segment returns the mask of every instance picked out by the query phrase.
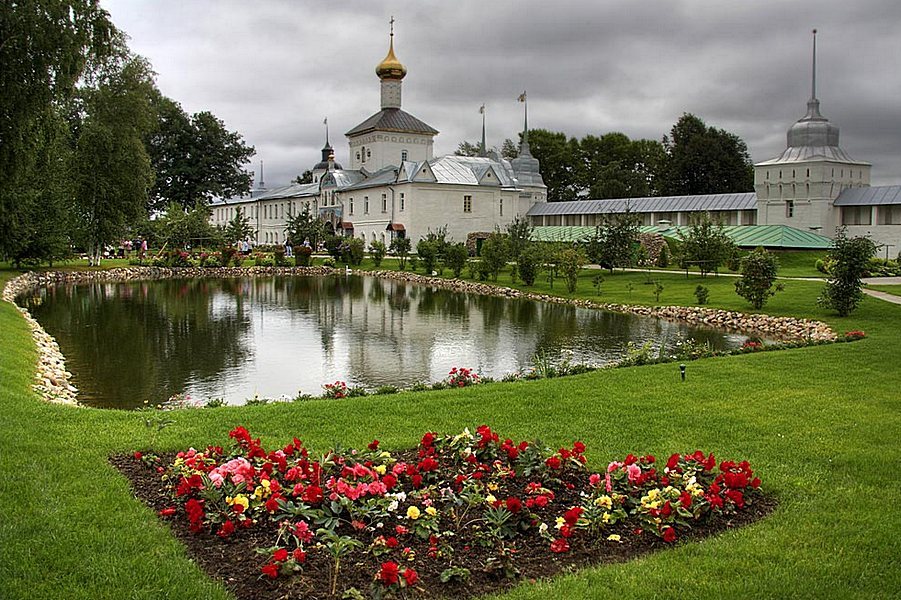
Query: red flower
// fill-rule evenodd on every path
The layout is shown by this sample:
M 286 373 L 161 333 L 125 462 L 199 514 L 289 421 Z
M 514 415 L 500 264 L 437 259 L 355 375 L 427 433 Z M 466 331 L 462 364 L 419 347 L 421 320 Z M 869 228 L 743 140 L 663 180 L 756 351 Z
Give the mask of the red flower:
M 143 455 L 142 454 L 141 452 L 135 451 L 133 457 L 137 460 L 141 460 Z
M 389 561 L 382 564 L 379 572 L 376 578 L 386 586 L 395 585 L 399 579 L 399 568 L 397 563 Z
M 435 436 L 432 432 L 427 432 L 421 440 L 421 445 L 425 447 L 431 447 L 435 440 Z
M 388 537 L 385 541 L 385 545 L 389 548 L 396 548 L 399 544 L 398 539 L 397 541 L 396 537 L 390 536 L 392 537 Z
M 378 449 L 379 443 L 380 443 L 378 439 L 374 439 L 373 441 L 368 444 L 368 449 L 374 451 Z
M 570 548 L 568 543 L 566 539 L 561 538 L 553 541 L 550 546 L 551 551 L 555 553 L 560 553 L 567 552 Z
M 556 456 L 550 456 L 545 462 L 548 467 L 552 469 L 559 469 L 561 465 L 560 459 Z
M 676 539 L 676 534 L 675 530 L 671 527 L 667 527 L 663 529 L 663 540 L 668 543 L 673 543 Z
M 302 549 L 298 548 L 293 551 L 292 555 L 294 560 L 299 563 L 305 562 L 306 558 L 306 553 Z
M 681 457 L 678 453 L 672 454 L 668 460 L 666 467 L 671 470 L 676 468 Z
M 582 454 L 584 453 L 586 448 L 583 442 L 579 441 L 578 441 L 574 443 L 573 448 L 573 452 L 577 454 Z
M 272 557 L 274 561 L 280 562 L 284 562 L 288 557 L 288 553 L 287 549 L 279 548 L 273 552 Z
M 221 527 L 217 532 L 218 536 L 224 539 L 231 535 L 235 529 L 234 523 L 230 520 L 226 520 Z
M 517 497 L 511 497 L 506 499 L 506 508 L 512 513 L 518 513 L 522 508 L 522 503 Z
M 692 502 L 692 497 L 690 493 L 684 490 L 680 495 L 679 501 L 682 507 L 687 509 L 691 506 Z
M 565 513 L 563 517 L 566 523 L 571 526 L 575 526 L 584 511 L 582 507 L 577 506 L 571 508 Z
M 272 563 L 268 563 L 263 566 L 261 570 L 263 574 L 267 576 L 271 579 L 274 579 L 278 577 L 280 568 L 278 564 Z
M 408 586 L 413 586 L 418 580 L 418 573 L 414 570 L 410 568 L 406 568 L 403 572 L 403 576 Z
M 397 535 L 405 535 L 409 533 L 409 529 L 401 525 L 397 525 L 395 528 L 395 531 Z
M 168 507 L 159 511 L 158 514 L 161 517 L 168 517 L 173 515 L 177 512 L 175 507 Z
M 386 474 L 382 479 L 382 481 L 389 490 L 393 488 L 397 483 L 397 479 L 394 475 L 390 474 Z

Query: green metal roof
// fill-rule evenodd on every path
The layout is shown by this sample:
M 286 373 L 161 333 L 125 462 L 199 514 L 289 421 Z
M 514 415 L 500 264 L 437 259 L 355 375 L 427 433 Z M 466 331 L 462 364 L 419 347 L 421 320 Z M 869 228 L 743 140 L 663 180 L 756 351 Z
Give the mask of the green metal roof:
M 724 231 L 739 247 L 757 247 L 799 249 L 829 249 L 833 240 L 816 233 L 797 229 L 784 225 L 744 225 L 742 226 L 724 226 Z M 575 242 L 588 240 L 594 233 L 596 227 L 570 226 L 540 226 L 533 228 L 533 239 L 538 241 L 557 242 Z M 639 230 L 643 233 L 658 233 L 666 237 L 677 239 L 688 232 L 689 226 L 642 226 Z

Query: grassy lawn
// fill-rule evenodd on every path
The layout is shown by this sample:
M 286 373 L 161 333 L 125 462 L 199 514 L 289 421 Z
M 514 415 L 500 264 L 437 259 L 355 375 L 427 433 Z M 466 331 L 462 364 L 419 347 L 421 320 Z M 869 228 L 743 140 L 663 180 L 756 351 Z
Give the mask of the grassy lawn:
M 866 286 L 867 288 L 899 296 L 901 296 L 901 285 L 877 285 L 874 284 Z
M 296 434 L 314 449 L 323 450 L 335 442 L 358 446 L 376 437 L 390 450 L 413 446 L 425 429 L 449 432 L 486 422 L 510 437 L 540 438 L 554 445 L 581 439 L 587 444 L 589 460 L 596 469 L 629 452 L 658 454 L 705 449 L 724 457 L 748 459 L 781 504 L 773 515 L 751 527 L 692 544 L 680 545 L 630 563 L 598 567 L 536 584 L 524 583 L 503 597 L 522 599 L 567 598 L 896 597 L 901 589 L 901 513 L 898 509 L 901 417 L 897 362 L 900 307 L 867 297 L 851 318 L 839 319 L 814 306 L 823 283 L 786 281 L 786 290 L 772 299 L 765 312 L 825 319 L 839 332 L 860 328 L 869 336 L 860 342 L 703 360 L 688 364 L 688 381 L 680 383 L 677 366 L 670 364 L 603 371 L 570 378 L 346 400 L 174 412 L 175 424 L 161 432 L 156 445 L 160 451 L 225 443 L 228 429 L 241 423 L 270 443 L 284 443 Z M 226 591 L 201 573 L 154 514 L 131 496 L 125 480 L 106 461 L 110 454 L 147 446 L 149 435 L 136 413 L 47 405 L 29 389 L 36 355 L 25 323 L 13 306 L 0 304 L 0 483 L 0 580 L 5 598 L 229 598 Z M 734 279 L 688 277 L 677 273 L 652 276 L 664 285 L 661 304 L 692 304 L 697 284 L 709 286 L 711 307 L 746 310 L 745 302 L 734 293 Z M 601 301 L 654 304 L 653 287 L 643 273 L 604 274 Z M 594 297 L 593 270 L 582 275 L 579 295 Z M 566 294 L 562 279 L 556 281 L 553 293 Z M 0 270 L 0 285 L 16 274 Z M 549 288 L 542 279 L 536 291 Z

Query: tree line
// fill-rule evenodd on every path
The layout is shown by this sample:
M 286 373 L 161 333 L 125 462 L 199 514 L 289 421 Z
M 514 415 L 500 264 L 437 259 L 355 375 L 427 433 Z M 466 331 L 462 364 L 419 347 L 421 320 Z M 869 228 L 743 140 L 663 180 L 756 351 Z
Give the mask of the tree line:
M 735 134 L 708 125 L 697 116 L 685 113 L 662 140 L 631 139 L 623 133 L 613 132 L 599 136 L 587 135 L 580 139 L 544 129 L 530 130 L 528 134 L 531 154 L 540 161 L 549 201 L 564 201 L 582 198 L 600 199 L 744 192 L 753 191 L 753 166 L 745 142 Z M 462 141 L 455 154 L 469 156 L 478 156 L 480 149 L 478 144 Z M 506 139 L 498 152 L 503 158 L 512 159 L 519 153 L 511 139 Z
M 28 0 L 0 5 L 0 88 L 0 232 L 0 257 L 17 264 L 65 259 L 76 249 L 86 253 L 94 263 L 102 256 L 104 248 L 127 236 L 149 236 L 152 225 L 148 216 L 166 210 L 174 218 L 175 206 L 184 214 L 205 206 L 212 197 L 242 194 L 250 190 L 251 174 L 242 168 L 255 151 L 209 111 L 188 115 L 177 102 L 164 96 L 156 86 L 151 65 L 128 48 L 125 35 L 116 28 L 97 0 Z

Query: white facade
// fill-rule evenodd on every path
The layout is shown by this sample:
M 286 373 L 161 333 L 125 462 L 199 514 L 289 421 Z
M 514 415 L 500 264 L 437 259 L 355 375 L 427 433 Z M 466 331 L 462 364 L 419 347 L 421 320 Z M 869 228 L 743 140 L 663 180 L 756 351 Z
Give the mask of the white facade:
M 519 158 L 509 161 L 493 154 L 477 157 L 444 156 L 433 158 L 433 140 L 438 131 L 401 109 L 401 82 L 407 71 L 393 55 L 393 34 L 389 54 L 376 69 L 381 85 L 381 110 L 347 132 L 350 160 L 349 169 L 344 169 L 334 161 L 334 152 L 327 139 L 321 161 L 312 170 L 314 183 L 289 185 L 269 191 L 258 190 L 251 196 L 213 203 L 212 224 L 224 227 L 239 209 L 245 212 L 256 232 L 256 242 L 262 244 L 284 243 L 287 220 L 307 207 L 332 225 L 337 233 L 366 240 L 367 245 L 376 240 L 389 244 L 394 236 L 409 237 L 413 245 L 430 231 L 445 227 L 450 240 L 465 241 L 472 232 L 490 232 L 504 227 L 518 216 L 524 216 L 533 204 L 546 201 L 546 188 L 541 177 L 538 161 L 531 156 L 527 141 L 521 145 Z

